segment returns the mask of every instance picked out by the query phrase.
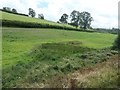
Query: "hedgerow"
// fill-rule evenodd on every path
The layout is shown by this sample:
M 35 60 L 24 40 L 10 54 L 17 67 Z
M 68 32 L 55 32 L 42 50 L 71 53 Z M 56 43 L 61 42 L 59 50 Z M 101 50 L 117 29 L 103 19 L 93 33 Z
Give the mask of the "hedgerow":
M 64 26 L 57 25 L 53 25 L 45 23 L 39 23 L 35 22 L 37 23 L 33 22 L 26 22 L 22 21 L 10 20 L 0 20 L 2 22 L 2 26 L 9 27 L 15 27 L 28 28 L 47 28 L 56 29 L 69 30 L 79 31 L 88 32 L 95 32 L 93 31 L 85 30 L 81 29 L 68 27 L 63 25 Z

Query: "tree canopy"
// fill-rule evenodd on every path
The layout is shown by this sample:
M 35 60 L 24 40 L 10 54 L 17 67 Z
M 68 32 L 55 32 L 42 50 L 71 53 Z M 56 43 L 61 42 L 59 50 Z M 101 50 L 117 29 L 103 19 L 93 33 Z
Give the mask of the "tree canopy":
M 17 13 L 17 10 L 13 8 L 12 11 L 13 13 Z
M 43 19 L 44 19 L 44 15 L 42 14 L 38 14 L 38 18 Z
M 36 16 L 35 10 L 34 10 L 31 8 L 29 8 L 29 14 L 31 17 L 35 17 L 35 14 Z
M 68 15 L 65 13 L 64 13 L 59 20 L 61 23 L 68 23 L 68 20 L 67 22 L 68 18 Z
M 81 12 L 80 15 L 80 27 L 85 29 L 90 28 L 91 22 L 92 20 L 93 22 L 93 18 L 92 18 L 90 13 L 88 12 Z
M 78 27 L 78 26 L 85 29 L 90 28 L 91 22 L 92 20 L 93 22 L 93 18 L 92 18 L 90 13 L 88 12 L 82 12 L 80 13 L 79 11 L 73 10 L 70 15 L 71 21 L 71 25 Z

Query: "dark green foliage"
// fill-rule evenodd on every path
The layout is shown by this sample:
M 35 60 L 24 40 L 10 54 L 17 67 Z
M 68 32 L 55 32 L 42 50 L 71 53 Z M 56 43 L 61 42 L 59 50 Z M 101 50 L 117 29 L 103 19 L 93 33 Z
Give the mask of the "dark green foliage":
M 56 25 L 52 25 L 40 23 L 24 22 L 20 21 L 18 21 L 4 20 L 2 20 L 2 26 L 13 27 L 17 27 L 30 28 L 50 28 L 59 29 L 63 29 L 63 26 Z M 75 29 L 67 27 L 64 26 L 64 29 L 67 30 L 78 30 L 76 29 Z
M 43 44 L 36 49 L 32 51 L 34 52 L 30 53 L 37 58 L 35 59 L 39 59 L 41 57 L 42 58 L 46 58 L 48 60 L 53 60 L 54 61 L 59 58 L 67 55 L 78 53 L 83 53 L 87 51 L 91 51 L 90 50 L 89 48 L 79 46 L 79 43 L 78 45 L 74 44 L 70 44 L 70 42 L 66 43 L 49 43 Z M 44 55 L 44 57 L 41 56 Z
M 36 16 L 35 10 L 34 10 L 31 8 L 29 8 L 29 14 L 31 17 L 35 17 L 35 14 Z
M 114 42 L 112 49 L 116 49 L 116 50 L 120 51 L 120 33 L 118 33 L 118 36 Z
M 93 22 L 93 18 L 92 18 L 90 13 L 88 12 L 80 12 L 75 10 L 73 11 L 72 11 L 71 15 L 70 13 L 71 21 L 70 25 L 72 25 L 76 27 L 77 29 L 78 26 L 84 29 L 90 28 L 91 22 L 92 20 Z
M 70 25 L 72 25 L 76 27 L 76 29 L 79 25 L 79 11 L 74 10 L 74 11 L 71 12 L 70 17 L 71 17 L 71 21 Z
M 13 8 L 12 11 L 13 13 L 17 13 L 17 10 Z
M 49 79 L 53 77 L 61 74 L 65 75 L 71 72 L 87 66 L 92 66 L 96 64 L 107 60 L 112 56 L 113 56 L 115 51 L 111 51 L 111 50 L 106 48 L 106 49 L 97 50 L 84 47 L 81 46 L 82 43 L 80 42 L 76 42 L 70 41 L 72 42 L 54 43 L 49 43 L 43 44 L 33 49 L 30 54 L 25 55 L 32 59 L 31 61 L 24 63 L 26 62 L 19 61 L 16 65 L 6 69 L 3 69 L 3 76 L 2 81 L 3 87 L 17 87 L 20 79 L 24 80 L 22 81 L 29 84 L 38 83 L 43 83 L 44 81 Z
M 83 59 L 85 59 L 89 56 L 86 54 L 85 54 L 81 55 L 82 60 Z
M 63 30 L 63 27 L 64 27 L 64 30 L 69 30 L 78 31 L 87 32 L 91 32 L 92 33 L 96 31 L 85 30 L 79 29 L 77 29 L 69 27 L 56 25 L 52 25 L 40 23 L 27 22 L 19 21 L 5 20 L 1 20 L 0 22 L 3 22 L 1 23 L 2 25 L 0 26 L 12 27 L 16 27 L 29 28 L 48 28 L 59 29 Z
M 42 14 L 38 14 L 38 18 L 40 19 L 44 19 L 44 15 Z
M 69 23 L 67 22 L 68 18 L 68 15 L 67 14 L 63 14 L 59 20 L 61 23 Z
M 9 7 L 3 7 L 3 10 L 6 11 L 11 11 L 11 8 Z
M 92 18 L 90 13 L 88 12 L 81 12 L 80 15 L 80 24 L 79 24 L 81 28 L 88 29 L 86 28 L 90 28 L 91 22 L 92 20 L 93 22 L 93 18 Z
M 74 69 L 74 68 L 70 63 L 65 66 L 66 67 L 61 68 L 61 70 L 63 73 L 67 73 L 73 71 Z

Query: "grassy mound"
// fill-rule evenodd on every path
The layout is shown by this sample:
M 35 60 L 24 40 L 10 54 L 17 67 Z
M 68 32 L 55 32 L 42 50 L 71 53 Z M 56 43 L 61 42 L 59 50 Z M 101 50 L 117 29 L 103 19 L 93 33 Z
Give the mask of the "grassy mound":
M 14 66 L 8 69 L 3 69 L 3 87 L 29 87 L 34 86 L 35 82 L 37 84 L 38 82 L 41 86 L 41 83 L 45 83 L 48 79 L 58 75 L 61 74 L 65 75 L 69 73 L 79 69 L 82 68 L 95 65 L 96 63 L 100 63 L 107 60 L 112 56 L 118 53 L 114 51 L 109 50 L 111 49 L 106 49 L 98 50 L 92 49 L 85 47 L 81 47 L 81 42 L 77 42 L 77 45 L 76 42 L 69 42 L 65 43 L 49 43 L 43 44 L 32 50 L 27 56 L 32 58 L 32 61 L 27 62 L 27 63 L 20 61 Z M 24 82 L 23 86 L 22 86 L 22 82 Z M 100 52 L 99 53 L 99 54 L 96 53 Z M 19 86 L 20 84 L 21 86 Z M 40 85 L 39 87 L 41 87 Z M 69 44 L 70 43 L 72 44 Z

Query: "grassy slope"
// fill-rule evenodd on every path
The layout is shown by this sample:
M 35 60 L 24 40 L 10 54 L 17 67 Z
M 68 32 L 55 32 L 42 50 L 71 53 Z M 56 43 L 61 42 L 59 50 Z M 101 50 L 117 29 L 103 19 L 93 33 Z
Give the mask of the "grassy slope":
M 77 88 L 75 87 L 80 88 L 118 88 L 118 85 L 117 87 L 119 80 L 118 78 L 120 77 L 116 74 L 118 74 L 118 57 L 117 55 L 113 57 L 105 62 L 99 63 L 98 62 L 95 66 L 87 67 L 86 67 L 82 69 L 80 69 L 72 73 L 67 75 L 68 76 L 62 76 L 62 78 L 58 77 L 55 78 L 55 77 L 51 80 L 49 82 L 49 86 L 47 87 L 58 87 L 58 88 L 62 87 L 60 88 L 65 87 L 70 87 L 68 88 L 72 87 Z M 61 81 L 61 82 L 59 81 L 60 79 Z
M 62 58 L 63 60 L 62 62 L 59 62 L 59 52 L 58 52 L 58 56 L 52 53 L 54 55 L 51 55 L 51 52 L 49 52 L 49 48 L 48 51 L 49 53 L 45 52 L 48 57 L 44 58 L 46 59 L 50 57 L 49 56 L 53 58 L 58 59 L 56 62 L 47 61 L 43 61 L 39 62 L 40 61 L 33 61 L 31 64 L 30 61 L 34 59 L 26 55 L 31 52 L 31 50 L 44 43 L 53 43 L 71 41 L 77 41 L 82 42 L 82 46 L 85 47 L 97 49 L 101 49 L 103 48 L 112 46 L 112 42 L 113 44 L 115 37 L 116 39 L 116 35 L 110 34 L 96 33 L 80 32 L 72 31 L 68 31 L 53 29 L 45 29 L 17 28 L 7 28 L 3 27 L 3 68 L 5 71 L 3 77 L 4 75 L 4 80 L 6 77 L 6 85 L 14 86 L 16 82 L 18 82 L 17 86 L 19 87 L 23 86 L 24 88 L 26 84 L 28 87 L 32 85 L 33 87 L 36 86 L 36 83 L 27 83 L 27 81 L 32 80 L 30 81 L 37 81 L 33 79 L 35 79 L 39 80 L 40 77 L 36 78 L 36 75 L 38 76 L 41 75 L 41 70 L 43 70 L 45 68 L 49 68 L 52 64 L 53 68 L 56 68 L 56 64 L 59 66 L 66 64 L 66 62 L 65 60 L 69 60 L 70 65 L 72 63 L 73 66 L 81 66 L 84 61 L 82 62 L 80 61 L 81 57 L 79 56 L 81 53 L 80 51 L 78 54 L 78 58 L 75 54 L 73 55 L 71 54 L 69 58 L 64 57 Z M 11 14 L 4 12 L 0 12 L 3 16 L 3 18 L 0 18 L 0 19 L 9 20 L 13 20 L 27 22 L 34 22 L 47 24 L 54 25 L 63 25 L 61 24 L 60 24 L 52 22 L 46 20 L 42 20 L 34 18 L 12 14 Z M 100 77 L 104 80 L 108 80 L 111 79 L 106 77 L 109 77 L 114 76 L 114 74 L 110 73 L 109 72 L 109 71 L 114 73 L 115 72 L 115 75 L 116 77 L 116 67 L 113 71 L 108 65 L 107 67 L 109 68 L 103 67 L 102 70 L 104 70 L 97 73 L 105 73 Z M 81 77 L 87 77 L 88 85 L 84 87 L 89 87 L 89 84 L 94 86 L 90 86 L 91 87 L 98 87 L 95 80 L 97 79 L 99 77 L 95 76 L 94 76 L 96 79 L 93 78 L 92 81 L 93 81 L 92 84 L 91 83 L 91 77 L 92 77 L 94 73 L 92 73 L 88 78 L 86 75 Z M 24 78 L 17 79 L 19 78 L 16 75 L 22 72 L 18 72 L 21 71 L 25 72 L 24 71 L 23 69 L 27 69 L 24 66 L 23 62 L 26 63 L 26 66 L 30 67 Z M 106 58 L 106 56 L 107 54 L 104 55 L 104 53 L 99 53 L 97 57 L 97 53 L 95 57 L 93 54 L 93 57 L 89 64 L 91 64 L 91 62 L 95 61 L 98 56 L 101 58 L 102 57 Z M 13 71 L 11 68 L 8 68 L 13 66 L 11 65 L 13 65 L 20 70 L 17 72 L 15 68 Z M 99 82 L 99 79 L 98 81 L 98 85 L 102 85 L 102 81 Z M 49 73 L 52 72 L 53 74 L 57 72 L 49 71 L 45 73 Z M 11 80 L 11 82 L 9 82 L 8 83 L 7 78 Z M 81 86 L 81 82 L 79 82 L 79 86 Z M 66 26 L 74 28 L 71 26 L 67 25 Z M 30 64 L 34 65 L 32 66 L 28 65 Z M 105 70 L 108 70 L 108 72 L 105 72 Z M 14 78 L 14 74 L 16 77 L 16 79 Z M 103 55 L 102 56 L 99 56 L 99 54 Z M 105 82 L 106 86 L 108 85 Z M 117 79 L 116 78 L 112 80 L 114 80 Z M 23 65 L 23 68 L 21 68 L 22 66 Z M 21 61 L 23 61 L 22 62 L 18 62 Z M 116 83 L 115 81 L 114 85 Z M 110 52 L 105 52 L 108 53 Z M 76 61 L 73 60 L 75 59 Z M 5 73 L 8 72 L 10 73 Z M 33 74 L 32 76 L 30 75 Z
M 115 56 L 108 61 L 97 64 L 96 66 L 91 68 L 89 67 L 82 70 L 76 71 L 78 72 L 73 73 L 71 78 L 76 78 L 78 83 L 78 85 L 77 86 L 81 88 L 83 87 L 86 88 L 90 88 L 88 87 L 95 88 L 102 88 L 100 87 L 105 88 L 113 88 L 113 87 L 117 88 L 118 80 L 117 73 L 118 75 L 118 57 L 117 55 Z
M 2 12 L 2 17 L 0 17 L 1 20 L 10 20 L 17 21 L 30 22 L 40 23 L 45 24 L 54 25 L 63 26 L 63 24 L 56 23 L 51 21 L 43 20 L 36 18 L 29 17 L 25 16 L 18 15 L 5 12 L 0 11 L 0 15 Z M 68 25 L 64 24 L 64 26 L 74 28 L 73 26 Z
M 107 47 L 111 46 L 113 42 L 116 37 L 116 35 L 109 34 L 95 33 L 80 32 L 72 31 L 68 31 L 49 29 L 34 29 L 16 28 L 3 28 L 3 61 L 3 66 L 15 64 L 13 63 L 21 60 L 21 59 L 25 53 L 29 53 L 32 49 L 33 48 L 42 43 L 55 42 L 72 41 L 79 41 L 83 43 L 83 46 L 86 46 L 90 48 L 98 48 L 98 49 Z

